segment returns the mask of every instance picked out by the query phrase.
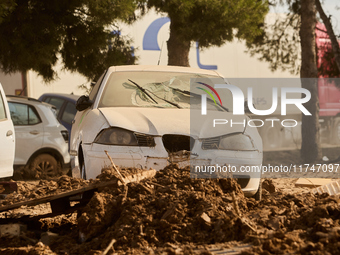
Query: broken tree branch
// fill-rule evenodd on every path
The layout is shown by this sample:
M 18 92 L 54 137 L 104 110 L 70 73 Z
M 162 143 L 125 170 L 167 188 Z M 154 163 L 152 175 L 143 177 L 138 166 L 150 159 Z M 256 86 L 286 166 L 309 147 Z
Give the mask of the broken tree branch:
M 241 213 L 239 208 L 236 196 L 234 191 L 232 191 L 232 194 L 231 192 L 233 203 L 234 209 L 238 218 L 240 219 L 242 223 L 249 227 L 252 231 L 256 232 L 256 228 L 255 230 L 242 216 L 241 218 Z
M 128 191 L 128 187 L 126 182 L 124 178 L 121 174 L 120 172 L 114 163 L 112 159 L 108 153 L 108 151 L 104 150 L 104 151 L 108 157 L 112 165 L 112 168 L 116 171 L 118 175 L 118 179 L 121 181 L 124 186 L 124 196 L 122 200 L 122 202 L 123 204 L 126 200 Z
M 102 253 L 102 255 L 106 255 L 113 246 L 113 244 L 117 241 L 114 239 L 113 238 L 107 247 Z
M 237 216 L 241 217 L 241 215 L 238 205 L 237 201 L 234 190 L 231 195 L 232 195 L 233 202 L 235 213 L 236 211 Z
M 157 183 L 151 182 L 152 181 L 147 181 L 146 183 L 160 187 L 164 187 L 164 186 Z
M 108 157 L 111 163 L 113 168 L 117 173 L 119 177 L 119 178 L 125 186 L 126 184 L 125 180 L 114 163 L 111 157 L 108 153 L 108 151 L 104 150 L 104 151 Z

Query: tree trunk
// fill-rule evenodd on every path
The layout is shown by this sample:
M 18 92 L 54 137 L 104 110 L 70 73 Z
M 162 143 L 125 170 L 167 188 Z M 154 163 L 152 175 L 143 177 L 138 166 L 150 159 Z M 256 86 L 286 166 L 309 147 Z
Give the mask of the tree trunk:
M 302 87 L 310 91 L 311 95 L 310 101 L 304 104 L 304 105 L 312 115 L 308 116 L 302 114 L 302 125 L 301 130 L 302 136 L 301 157 L 305 163 L 310 163 L 322 157 L 321 156 L 320 136 L 319 129 L 320 131 L 319 120 L 319 104 L 318 99 L 317 74 L 316 56 L 315 47 L 315 31 L 316 19 L 315 0 L 301 0 L 301 25 L 300 29 L 301 47 L 301 57 L 302 61 L 300 74 Z
M 20 93 L 20 95 L 24 96 L 28 96 L 28 91 L 27 84 L 28 86 L 27 77 L 27 71 L 23 71 L 21 72 L 22 82 L 22 89 Z
M 335 61 L 339 70 L 340 70 L 340 51 L 339 44 L 336 37 L 331 23 L 329 18 L 326 15 L 321 5 L 320 0 L 315 0 L 316 4 L 317 11 L 318 11 L 321 18 L 327 30 L 327 33 L 331 41 L 332 49 L 335 57 Z
M 190 41 L 186 41 L 182 39 L 177 35 L 175 26 L 173 22 L 171 20 L 170 27 L 170 36 L 168 42 L 167 40 L 168 56 L 168 65 L 179 66 L 184 66 L 189 67 L 189 57 L 190 45 Z

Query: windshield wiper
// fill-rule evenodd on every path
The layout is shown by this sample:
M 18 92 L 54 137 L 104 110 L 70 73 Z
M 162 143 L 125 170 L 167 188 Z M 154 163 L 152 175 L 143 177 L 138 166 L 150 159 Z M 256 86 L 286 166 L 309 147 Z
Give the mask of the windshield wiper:
M 158 102 L 154 100 L 154 98 L 150 95 L 149 94 L 145 89 L 133 81 L 129 79 L 127 80 L 130 81 L 132 83 L 139 89 L 149 97 L 154 103 L 158 104 Z
M 170 88 L 174 90 L 182 93 L 186 95 L 190 95 L 191 94 L 189 91 L 183 90 L 176 88 L 175 88 L 168 86 Z M 196 94 L 192 93 L 194 95 L 199 95 L 197 94 Z
M 160 97 L 154 93 L 148 90 L 148 91 L 159 99 L 160 99 L 180 109 L 183 108 L 176 103 L 170 101 L 166 99 Z
M 191 96 L 190 95 L 201 97 L 200 96 L 202 95 L 194 93 L 186 90 L 182 90 L 177 88 L 174 88 L 170 86 L 167 86 L 170 88 L 183 94 Z M 229 112 L 229 109 L 219 104 L 218 104 L 220 107 L 228 112 Z M 208 101 L 212 102 L 214 101 L 209 98 L 207 98 Z

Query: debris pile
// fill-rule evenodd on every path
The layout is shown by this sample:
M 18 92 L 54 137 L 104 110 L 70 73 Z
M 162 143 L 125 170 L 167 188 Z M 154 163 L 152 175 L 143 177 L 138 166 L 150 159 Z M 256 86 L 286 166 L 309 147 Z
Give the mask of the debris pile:
M 5 198 L 7 199 L 0 200 L 0 206 L 6 205 L 10 205 L 17 202 L 21 202 L 39 198 L 49 196 L 56 195 L 61 193 L 78 189 L 85 187 L 89 185 L 103 182 L 108 181 L 117 180 L 116 175 L 110 168 L 103 168 L 102 173 L 95 179 L 86 180 L 75 178 L 65 175 L 63 175 L 54 179 L 44 180 L 40 180 L 37 184 L 26 182 L 17 182 L 18 187 L 18 191 L 10 194 Z M 127 168 L 120 171 L 127 176 L 136 175 L 144 171 L 142 169 L 134 168 Z
M 268 254 L 268 252 L 272 254 L 312 254 L 338 254 L 340 250 L 340 244 L 338 241 L 340 237 L 340 210 L 339 197 L 333 196 L 333 197 L 326 194 L 314 196 L 305 194 L 303 195 L 287 195 L 276 198 L 271 197 L 260 203 L 256 213 L 251 214 L 256 217 L 256 224 L 262 227 L 261 231 L 258 231 L 257 235 L 251 235 L 246 238 L 244 242 L 252 242 L 253 246 L 251 250 L 242 254 Z
M 114 189 L 107 189 L 103 192 L 96 194 L 82 211 L 78 221 L 80 236 L 81 241 L 90 241 L 98 235 L 100 240 L 116 240 L 115 246 L 121 249 L 149 247 L 156 247 L 167 242 L 176 243 L 211 243 L 238 239 L 241 240 L 250 228 L 242 222 L 234 210 L 232 192 L 234 192 L 240 212 L 247 210 L 246 200 L 240 187 L 234 179 L 191 179 L 189 168 L 179 169 L 177 165 L 172 165 L 157 173 L 155 177 L 139 183 L 132 183 L 128 185 L 128 196 L 124 198 L 124 188 Z M 95 243 L 90 246 L 95 248 Z
M 308 254 L 313 251 L 317 254 L 337 253 L 340 248 L 338 241 L 340 237 L 340 200 L 338 196 L 304 194 L 300 193 L 291 194 L 283 193 L 277 188 L 272 180 L 264 180 L 263 186 L 266 191 L 261 202 L 244 197 L 242 190 L 235 179 L 198 179 L 190 178 L 190 168 L 180 168 L 175 163 L 158 172 L 154 177 L 124 185 L 112 184 L 96 192 L 87 205 L 71 216 L 66 215 L 39 220 L 40 234 L 37 229 L 25 232 L 26 238 L 19 238 L 0 237 L 1 242 L 6 240 L 6 247 L 0 246 L 0 253 L 11 252 L 21 252 L 26 245 L 27 253 L 46 247 L 46 251 L 58 254 L 100 254 L 105 250 L 124 254 L 211 254 L 209 250 L 212 244 L 218 247 L 232 247 L 240 243 L 246 244 L 242 254 L 287 254 L 291 253 Z M 22 186 L 18 193 L 24 196 L 36 193 L 40 189 L 47 194 L 55 191 L 57 185 L 63 189 L 71 189 L 87 182 L 70 178 L 63 177 L 52 181 L 41 181 L 36 188 Z M 94 182 L 110 182 L 117 177 L 116 171 L 106 167 Z M 140 173 L 141 169 L 119 169 L 122 176 Z M 48 245 L 38 245 L 42 237 L 42 231 L 49 231 Z M 44 183 L 50 188 L 44 187 Z

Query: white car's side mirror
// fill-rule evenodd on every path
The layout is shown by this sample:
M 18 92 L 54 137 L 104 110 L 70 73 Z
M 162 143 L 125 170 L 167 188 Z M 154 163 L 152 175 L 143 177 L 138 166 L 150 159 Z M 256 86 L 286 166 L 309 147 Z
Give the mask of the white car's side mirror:
M 90 101 L 88 96 L 84 96 L 84 95 L 82 96 L 78 99 L 76 104 L 76 108 L 78 111 L 82 111 L 88 108 L 92 105 L 93 102 L 91 100 Z

